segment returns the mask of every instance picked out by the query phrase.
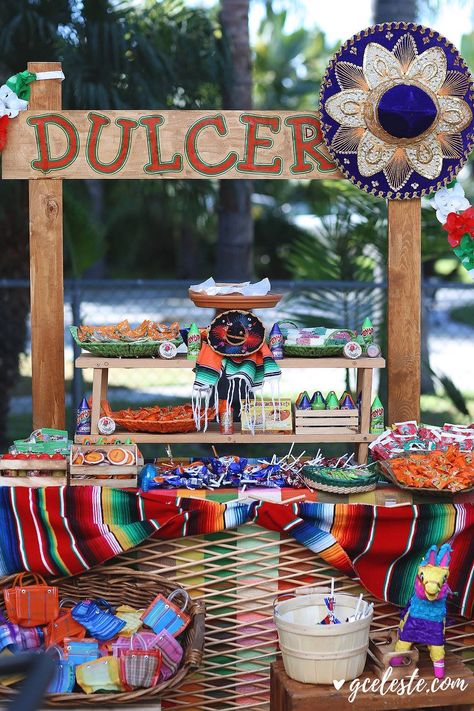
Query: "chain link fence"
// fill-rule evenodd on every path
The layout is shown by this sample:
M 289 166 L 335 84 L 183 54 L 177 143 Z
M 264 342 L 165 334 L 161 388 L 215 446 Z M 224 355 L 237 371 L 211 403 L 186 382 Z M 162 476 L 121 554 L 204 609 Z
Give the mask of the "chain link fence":
M 82 323 L 99 324 L 114 323 L 126 318 L 134 325 L 146 319 L 168 322 L 178 321 L 183 325 L 195 322 L 202 326 L 208 324 L 213 315 L 212 310 L 197 309 L 188 298 L 188 282 L 172 280 L 65 280 L 65 345 L 68 400 L 74 408 L 84 393 L 90 392 L 91 372 L 74 371 L 73 362 L 78 353 L 69 331 L 69 325 Z M 447 379 L 465 397 L 474 396 L 474 285 L 455 284 L 426 280 L 423 286 L 423 389 L 427 391 L 439 389 L 440 382 Z M 333 325 L 359 329 L 365 316 L 371 317 L 381 344 L 385 344 L 385 309 L 386 283 L 285 281 L 272 283 L 273 290 L 284 293 L 284 297 L 276 309 L 262 310 L 259 314 L 268 328 L 276 321 L 289 320 L 308 325 Z M 166 370 L 114 370 L 110 374 L 110 398 L 113 404 L 131 406 L 146 402 L 161 402 L 178 398 L 189 399 L 193 376 L 190 371 Z M 299 370 L 283 371 L 282 394 L 292 395 L 303 389 L 342 390 L 347 384 L 345 371 L 315 371 L 311 383 L 306 382 L 309 371 Z M 29 281 L 3 280 L 0 284 L 0 304 L 8 297 L 10 318 L 14 317 L 11 306 L 13 293 L 21 304 L 29 288 Z M 31 353 L 30 330 L 28 324 L 26 341 L 20 357 L 21 383 L 31 376 Z M 31 406 L 31 399 L 25 387 L 20 387 L 11 404 L 11 413 L 28 410 Z M 25 318 L 19 308 L 18 318 Z

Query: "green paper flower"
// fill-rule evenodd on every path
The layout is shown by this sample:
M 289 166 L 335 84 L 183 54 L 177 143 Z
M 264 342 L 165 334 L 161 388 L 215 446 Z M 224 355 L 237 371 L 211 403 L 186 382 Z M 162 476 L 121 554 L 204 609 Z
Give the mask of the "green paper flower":
M 12 76 L 6 81 L 6 85 L 21 99 L 29 102 L 31 89 L 29 85 L 36 80 L 36 74 L 26 70 L 25 70 Z

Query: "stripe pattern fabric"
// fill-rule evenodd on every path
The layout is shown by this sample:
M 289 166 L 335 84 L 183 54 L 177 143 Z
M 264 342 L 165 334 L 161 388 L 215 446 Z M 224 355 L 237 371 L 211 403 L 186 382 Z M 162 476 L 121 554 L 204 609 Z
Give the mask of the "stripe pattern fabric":
M 251 523 L 293 538 L 345 574 L 358 579 L 374 596 L 399 605 L 406 605 L 411 594 L 419 562 L 430 546 L 450 542 L 453 549 L 449 586 L 455 592 L 454 603 L 461 614 L 470 617 L 474 611 L 474 503 L 417 504 L 392 507 L 357 504 L 240 502 L 221 503 L 195 498 L 182 498 L 173 492 L 141 493 L 102 487 L 52 487 L 33 489 L 18 487 L 0 487 L 0 575 L 6 575 L 27 570 L 47 575 L 73 575 L 103 563 L 153 537 L 167 539 L 215 533 Z

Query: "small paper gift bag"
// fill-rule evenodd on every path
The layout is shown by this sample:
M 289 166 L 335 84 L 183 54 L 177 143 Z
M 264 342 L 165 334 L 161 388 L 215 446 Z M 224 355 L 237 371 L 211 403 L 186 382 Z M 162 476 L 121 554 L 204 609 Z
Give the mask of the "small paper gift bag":
M 175 637 L 181 633 L 189 624 L 190 618 L 185 612 L 189 599 L 189 597 L 185 590 L 180 589 L 172 592 L 168 598 L 159 593 L 147 609 L 142 616 L 143 622 L 158 634 L 166 629 L 171 635 Z M 172 601 L 177 595 L 183 595 L 185 599 L 182 609 L 176 606 Z
M 86 628 L 90 635 L 101 641 L 108 640 L 117 635 L 126 625 L 126 621 L 119 618 L 113 614 L 111 605 L 106 600 L 102 599 L 93 600 L 87 599 L 77 604 L 72 610 L 72 617 L 78 622 Z
M 47 585 L 43 577 L 37 574 L 23 573 L 15 577 L 11 588 L 4 589 L 4 598 L 7 614 L 10 621 L 24 627 L 33 627 L 45 625 L 58 617 L 59 610 L 58 587 Z M 24 584 L 25 576 L 32 576 L 35 582 L 31 585 Z
M 119 658 L 121 680 L 127 690 L 131 690 L 135 688 L 149 688 L 155 686 L 158 682 L 162 661 L 161 652 L 157 649 L 154 650 L 148 649 L 140 634 L 135 634 L 131 639 L 132 649 L 121 651 Z M 133 646 L 139 642 L 144 648 L 140 649 L 134 649 Z
M 122 636 L 130 636 L 138 631 L 143 625 L 141 618 L 144 610 L 142 609 L 138 610 L 127 605 L 118 606 L 115 613 L 118 618 L 124 620 L 126 624 L 124 628 L 120 631 Z
M 53 647 L 58 655 L 56 671 L 47 688 L 47 693 L 71 693 L 75 685 L 75 667 L 68 660 L 64 658 L 61 648 L 57 647 Z
M 73 618 L 71 609 L 62 609 L 57 619 L 49 623 L 45 629 L 45 644 L 47 647 L 59 644 L 66 638 L 81 640 L 86 636 L 86 628 Z M 60 609 L 69 602 L 66 599 L 60 602 Z
M 166 630 L 164 630 L 157 635 L 156 636 L 156 646 L 161 652 L 162 658 L 162 662 L 159 681 L 165 681 L 175 675 L 183 657 L 183 649 L 179 642 Z
M 123 691 L 124 689 L 120 679 L 120 673 L 118 660 L 114 657 L 103 657 L 92 661 L 84 663 L 76 667 L 76 680 L 86 694 L 90 694 L 97 691 L 112 692 Z
M 35 627 L 24 627 L 7 621 L 5 617 L 0 612 L 0 649 L 9 648 L 11 652 L 15 653 L 35 649 L 39 649 L 44 644 L 44 637 L 43 628 L 39 626 Z
M 95 660 L 100 656 L 98 642 L 93 639 L 87 639 L 79 640 L 64 638 L 64 644 L 65 656 L 72 665 L 75 666 L 83 664 L 83 663 Z

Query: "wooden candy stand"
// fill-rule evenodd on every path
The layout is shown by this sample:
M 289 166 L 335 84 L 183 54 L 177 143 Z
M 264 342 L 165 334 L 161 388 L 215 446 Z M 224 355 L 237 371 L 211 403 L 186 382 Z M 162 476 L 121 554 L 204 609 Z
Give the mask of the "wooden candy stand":
M 95 108 L 82 111 L 61 111 L 61 81 L 33 82 L 29 109 L 10 122 L 8 142 L 2 161 L 2 178 L 29 180 L 33 427 L 65 427 L 62 179 L 69 179 L 325 179 L 344 179 L 327 150 L 317 112 L 265 111 L 105 111 Z M 113 564 L 146 572 L 158 572 L 180 583 L 206 600 L 207 610 L 205 662 L 199 673 L 164 700 L 163 708 L 215 711 L 229 711 L 245 707 L 253 710 L 269 708 L 269 669 L 277 654 L 276 634 L 271 617 L 274 597 L 303 585 L 325 584 L 335 570 L 291 537 L 248 523 L 232 530 L 167 540 L 151 539 L 115 559 Z M 388 422 L 419 420 L 420 400 L 421 240 L 421 207 L 419 199 L 388 199 Z M 106 398 L 109 367 L 191 367 L 189 361 L 146 360 L 139 363 L 81 355 L 76 366 L 93 368 L 94 405 L 92 427 L 96 432 L 99 400 Z M 300 360 L 283 359 L 282 367 L 355 367 L 358 373 L 358 386 L 370 397 L 373 368 L 386 366 L 383 358 L 348 361 L 341 359 Z M 364 410 L 357 434 L 291 434 L 291 441 L 351 441 L 357 444 L 359 458 L 366 456 L 369 435 L 368 410 Z M 137 441 L 221 442 L 240 443 L 256 441 L 253 435 L 221 435 L 212 432 L 187 435 L 131 437 Z M 473 658 L 472 625 L 458 617 L 448 632 L 448 647 L 469 660 Z M 376 599 L 374 627 L 382 631 L 397 625 L 398 609 Z M 343 499 L 376 505 L 386 503 L 390 495 L 379 491 Z M 359 594 L 359 583 L 338 573 L 338 589 Z M 31 62 L 27 68 L 32 72 L 58 70 L 61 64 Z M 224 503 L 242 495 L 237 491 L 216 492 L 207 497 Z M 295 491 L 284 489 L 269 493 L 275 502 L 291 501 Z M 282 436 L 265 435 L 261 442 L 281 441 Z M 405 491 L 396 501 L 413 502 Z M 190 495 L 179 489 L 171 497 Z M 315 501 L 314 491 L 306 499 Z M 205 491 L 194 494 L 206 498 Z

